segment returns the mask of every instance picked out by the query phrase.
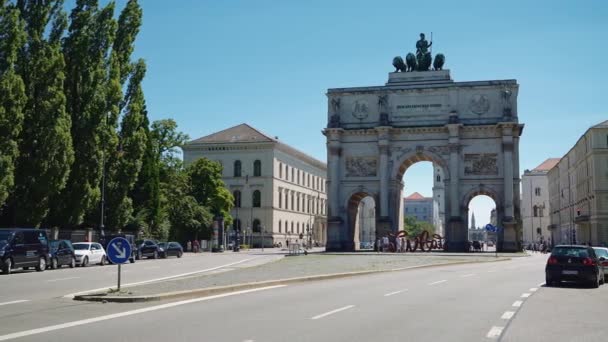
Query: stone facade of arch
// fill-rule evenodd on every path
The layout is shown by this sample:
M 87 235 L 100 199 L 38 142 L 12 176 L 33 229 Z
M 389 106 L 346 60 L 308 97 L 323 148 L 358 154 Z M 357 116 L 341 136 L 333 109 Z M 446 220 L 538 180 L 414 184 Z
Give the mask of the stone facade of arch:
M 519 247 L 520 216 L 519 211 L 519 139 L 524 127 L 518 122 L 517 109 L 518 83 L 514 80 L 503 80 L 468 82 L 453 82 L 448 70 L 423 72 L 391 73 L 386 86 L 328 89 L 328 127 L 323 131 L 327 139 L 328 163 L 328 234 L 327 249 L 345 251 L 356 249 L 352 220 L 348 218 L 357 202 L 357 194 L 369 194 L 375 198 L 377 214 L 376 230 L 379 235 L 400 230 L 403 225 L 403 175 L 408 167 L 419 161 L 429 161 L 442 170 L 445 192 L 445 233 L 449 250 L 460 251 L 466 249 L 468 202 L 477 194 L 489 194 L 497 204 L 498 220 L 501 230 L 499 248 L 504 251 L 516 251 Z

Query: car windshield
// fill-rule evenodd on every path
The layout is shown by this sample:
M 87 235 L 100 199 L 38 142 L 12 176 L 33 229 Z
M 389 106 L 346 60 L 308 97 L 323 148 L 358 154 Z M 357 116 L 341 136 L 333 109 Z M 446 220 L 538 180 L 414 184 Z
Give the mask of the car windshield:
M 553 250 L 552 254 L 553 256 L 557 256 L 576 257 L 585 258 L 589 256 L 587 251 L 586 248 L 582 248 L 562 247 L 557 247 Z
M 166 244 L 165 242 L 160 242 L 162 243 L 158 243 L 158 246 L 162 248 L 165 248 Z
M 55 240 L 51 241 L 50 242 L 50 246 L 51 250 L 55 251 L 56 250 L 58 249 L 59 241 Z
M 0 231 L 0 248 L 7 244 L 12 238 L 12 232 L 8 231 Z
M 88 250 L 90 245 L 88 244 L 78 243 L 74 243 L 73 246 L 75 250 Z
M 603 257 L 608 258 L 608 250 L 604 249 L 597 248 L 596 250 L 594 247 L 595 252 L 598 258 L 599 257 Z

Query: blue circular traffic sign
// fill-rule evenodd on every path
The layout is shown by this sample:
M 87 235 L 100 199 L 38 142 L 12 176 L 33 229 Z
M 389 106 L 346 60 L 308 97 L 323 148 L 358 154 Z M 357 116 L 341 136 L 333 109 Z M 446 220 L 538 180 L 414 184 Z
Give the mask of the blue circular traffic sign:
M 131 256 L 132 250 L 130 243 L 125 238 L 119 237 L 115 237 L 108 243 L 106 252 L 108 258 L 112 263 L 117 264 L 121 264 L 125 263 L 129 260 Z

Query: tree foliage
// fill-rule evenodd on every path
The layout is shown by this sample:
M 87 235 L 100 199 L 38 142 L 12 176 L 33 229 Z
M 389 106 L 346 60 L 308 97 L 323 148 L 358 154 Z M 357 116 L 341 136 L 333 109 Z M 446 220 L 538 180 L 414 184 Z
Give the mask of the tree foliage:
M 404 221 L 404 229 L 408 234 L 408 236 L 415 237 L 419 235 L 424 231 L 426 231 L 430 234 L 434 234 L 435 230 L 434 226 L 430 223 L 426 221 L 419 221 L 413 216 L 405 216 Z

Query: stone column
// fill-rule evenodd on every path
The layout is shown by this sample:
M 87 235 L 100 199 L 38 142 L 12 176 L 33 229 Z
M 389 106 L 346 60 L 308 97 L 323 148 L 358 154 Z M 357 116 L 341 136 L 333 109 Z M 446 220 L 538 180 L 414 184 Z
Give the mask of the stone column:
M 517 240 L 516 223 L 514 215 L 514 200 L 513 177 L 514 173 L 513 152 L 514 145 L 513 134 L 513 124 L 500 124 L 502 134 L 503 156 L 503 168 L 504 172 L 503 176 L 504 188 L 502 231 L 498 234 L 503 238 L 499 240 L 499 249 L 503 251 L 516 251 L 517 247 Z
M 325 131 L 327 138 L 328 164 L 328 177 L 327 182 L 329 186 L 327 190 L 327 195 L 329 202 L 327 217 L 327 235 L 326 250 L 331 251 L 341 251 L 352 250 L 354 247 L 353 243 L 348 243 L 346 227 L 344 225 L 347 221 L 345 216 L 347 212 L 341 210 L 340 202 L 341 164 L 341 135 L 344 129 L 338 128 L 329 128 Z
M 447 125 L 449 133 L 448 144 L 450 152 L 449 167 L 449 213 L 447 211 L 445 216 L 449 216 L 446 228 L 446 237 L 448 245 L 448 250 L 453 251 L 466 251 L 466 243 L 468 239 L 467 234 L 467 230 L 462 217 L 460 202 L 460 157 L 460 124 L 456 122 Z
M 378 221 L 379 225 L 377 227 L 378 232 L 382 235 L 389 231 L 392 223 L 390 218 L 389 205 L 390 194 L 389 187 L 389 176 L 391 171 L 388 166 L 389 162 L 389 147 L 390 143 L 389 138 L 389 133 L 390 127 L 377 127 L 376 129 L 378 136 L 378 149 L 380 156 L 380 164 L 378 169 L 380 181 L 380 217 Z

